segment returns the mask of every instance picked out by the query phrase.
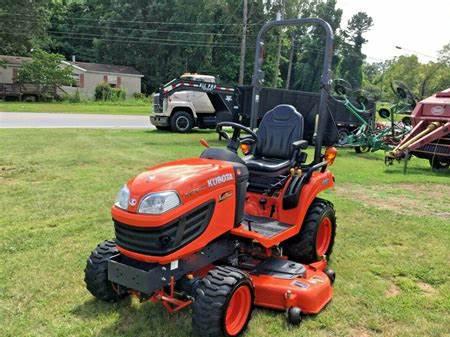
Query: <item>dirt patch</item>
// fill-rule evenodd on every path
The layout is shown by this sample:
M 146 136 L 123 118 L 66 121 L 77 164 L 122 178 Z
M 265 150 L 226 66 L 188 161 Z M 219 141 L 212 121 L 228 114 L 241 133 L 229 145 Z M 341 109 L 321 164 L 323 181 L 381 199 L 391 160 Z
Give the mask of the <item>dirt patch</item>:
M 3 165 L 1 166 L 0 167 L 0 171 L 2 174 L 6 174 L 8 172 L 15 171 L 16 169 L 16 167 L 15 166 L 7 165 Z
M 436 293 L 436 289 L 431 286 L 430 284 L 424 282 L 418 281 L 420 282 L 416 282 L 417 285 L 425 295 L 432 295 Z
M 371 337 L 371 336 L 368 332 L 368 331 L 362 328 L 355 328 L 357 329 L 352 329 L 350 333 L 349 337 Z
M 409 184 L 398 184 L 392 185 L 384 184 L 373 186 L 365 186 L 358 184 L 346 183 L 348 184 L 340 184 L 335 186 L 335 190 L 338 195 L 355 201 L 359 201 L 368 206 L 391 211 L 403 215 L 426 216 L 433 216 L 441 218 L 450 219 L 450 212 L 447 207 L 450 201 L 450 186 L 445 185 Z
M 390 298 L 398 296 L 400 293 L 400 288 L 396 285 L 393 283 L 391 283 L 389 287 L 386 291 L 385 293 L 385 297 Z

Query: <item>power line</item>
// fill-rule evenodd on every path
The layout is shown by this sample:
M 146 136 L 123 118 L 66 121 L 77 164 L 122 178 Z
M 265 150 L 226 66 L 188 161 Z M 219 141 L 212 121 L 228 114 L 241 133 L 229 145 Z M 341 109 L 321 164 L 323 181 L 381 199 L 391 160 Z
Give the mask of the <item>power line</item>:
M 182 25 L 205 26 L 242 26 L 242 23 L 204 23 L 182 22 L 171 22 L 151 21 L 147 21 L 125 20 L 110 20 L 112 19 L 102 20 L 101 18 L 97 19 L 85 18 L 75 18 L 71 17 L 70 20 L 81 21 L 101 22 L 122 23 L 145 24 L 171 25 Z M 29 17 L 33 17 L 35 16 L 25 14 L 6 13 L 0 14 L 0 16 L 12 16 Z M 258 23 L 248 24 L 251 25 L 258 25 Z
M 57 34 L 71 36 L 77 36 L 97 38 L 117 38 L 121 39 L 134 40 L 137 42 L 141 41 L 158 42 L 172 42 L 203 43 L 207 44 L 209 43 L 201 41 L 183 40 L 172 39 L 154 38 L 147 38 L 131 37 L 120 35 L 111 35 L 105 36 L 96 34 L 86 33 L 67 32 L 57 31 L 48 30 L 47 32 L 51 34 Z M 213 42 L 212 44 L 224 46 L 230 46 L 235 47 L 240 45 L 237 43 L 217 42 Z
M 118 29 L 125 30 L 138 31 L 150 33 L 171 33 L 180 34 L 201 35 L 234 36 L 240 36 L 241 34 L 230 33 L 216 32 L 218 33 L 200 32 L 184 31 L 168 30 L 150 29 L 134 28 L 119 26 L 120 27 L 114 26 L 116 27 L 106 26 L 99 26 L 80 24 L 76 24 L 73 26 L 79 27 L 99 29 Z M 15 19 L 15 21 L 24 22 L 28 22 L 32 21 L 35 22 L 39 22 L 36 20 L 27 20 Z M 252 34 L 248 36 L 253 36 Z
M 395 45 L 394 47 L 399 50 L 403 50 L 408 52 L 408 51 L 414 54 L 419 55 L 435 60 L 439 57 L 435 56 L 428 55 L 418 51 L 409 49 L 398 45 Z
M 214 43 L 208 44 L 207 43 L 195 42 L 186 43 L 186 41 L 182 40 L 176 40 L 176 42 L 158 41 L 153 42 L 149 40 L 141 41 L 136 41 L 128 39 L 124 40 L 122 39 L 118 39 L 104 38 L 100 37 L 95 39 L 102 41 L 110 42 L 114 42 L 127 44 L 156 45 L 178 46 L 185 47 L 196 47 L 219 48 L 240 48 L 239 45 L 218 45 Z M 77 36 L 63 35 L 50 35 L 56 39 L 64 39 L 77 40 L 90 41 L 92 42 L 94 38 L 82 37 Z M 25 32 L 14 32 L 14 34 L 19 35 L 29 35 Z

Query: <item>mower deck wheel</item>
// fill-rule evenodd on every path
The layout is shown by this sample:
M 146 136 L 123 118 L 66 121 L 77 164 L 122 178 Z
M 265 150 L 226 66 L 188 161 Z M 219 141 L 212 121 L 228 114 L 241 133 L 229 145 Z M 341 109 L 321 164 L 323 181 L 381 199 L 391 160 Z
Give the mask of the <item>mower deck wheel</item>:
M 325 273 L 328 277 L 329 278 L 332 285 L 334 284 L 336 276 L 336 274 L 334 270 L 329 268 L 326 268 L 324 271 Z
M 243 272 L 236 268 L 219 266 L 209 271 L 197 287 L 193 309 L 192 321 L 195 334 L 202 337 L 218 337 L 223 336 L 228 337 L 240 335 L 245 329 L 250 319 L 253 308 L 254 298 L 253 286 L 248 276 Z
M 302 321 L 302 313 L 300 308 L 296 307 L 292 307 L 288 309 L 287 314 L 287 318 L 289 323 L 293 325 L 299 325 Z
M 101 300 L 111 302 L 115 302 L 128 295 L 126 292 L 120 293 L 114 289 L 113 284 L 108 279 L 108 260 L 119 253 L 113 240 L 106 240 L 98 245 L 92 252 L 89 258 L 88 258 L 85 270 L 85 279 L 86 287 L 92 295 Z
M 299 234 L 288 240 L 284 246 L 288 258 L 299 263 L 308 264 L 321 260 L 324 255 L 328 257 L 331 255 L 336 231 L 336 220 L 334 208 L 331 202 L 318 198 L 316 198 L 311 205 L 306 215 Z

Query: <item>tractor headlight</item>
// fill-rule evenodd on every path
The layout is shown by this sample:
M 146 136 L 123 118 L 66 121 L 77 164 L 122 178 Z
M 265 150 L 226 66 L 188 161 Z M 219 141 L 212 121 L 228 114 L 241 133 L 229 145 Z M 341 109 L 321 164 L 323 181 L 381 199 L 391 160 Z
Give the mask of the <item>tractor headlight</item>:
M 149 194 L 142 199 L 139 206 L 138 212 L 146 214 L 161 214 L 166 212 L 180 205 L 181 203 L 180 199 L 177 193 L 173 191 L 165 191 L 167 192 L 153 193 Z
M 114 205 L 120 208 L 125 210 L 128 208 L 128 204 L 130 195 L 130 192 L 127 186 L 125 184 L 118 193 L 116 197 L 116 200 Z

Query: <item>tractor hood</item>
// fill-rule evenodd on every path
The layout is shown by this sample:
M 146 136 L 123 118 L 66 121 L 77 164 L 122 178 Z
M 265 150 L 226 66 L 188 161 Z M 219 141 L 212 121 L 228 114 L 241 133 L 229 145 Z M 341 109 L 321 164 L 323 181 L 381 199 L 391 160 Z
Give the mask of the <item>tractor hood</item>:
M 130 191 L 130 203 L 128 207 L 128 212 L 136 212 L 141 198 L 151 193 L 167 191 L 176 191 L 180 199 L 183 204 L 201 195 L 207 194 L 216 187 L 232 184 L 234 185 L 234 173 L 233 166 L 229 163 L 222 161 L 198 158 L 191 158 L 167 163 L 157 166 L 151 168 L 128 181 L 127 185 Z

